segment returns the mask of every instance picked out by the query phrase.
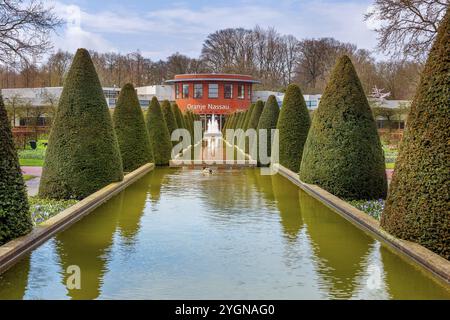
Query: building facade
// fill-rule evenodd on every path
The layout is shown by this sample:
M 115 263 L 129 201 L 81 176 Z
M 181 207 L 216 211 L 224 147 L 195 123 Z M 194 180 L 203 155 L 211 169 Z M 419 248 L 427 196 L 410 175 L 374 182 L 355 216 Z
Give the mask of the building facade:
M 174 79 L 165 82 L 173 86 L 174 99 L 182 112 L 190 111 L 199 114 L 204 126 L 214 116 L 219 122 L 219 128 L 222 128 L 225 119 L 225 115 L 238 111 L 244 111 L 248 109 L 252 102 L 253 94 L 253 84 L 261 83 L 248 75 L 230 74 L 184 74 L 182 75 L 176 75 Z

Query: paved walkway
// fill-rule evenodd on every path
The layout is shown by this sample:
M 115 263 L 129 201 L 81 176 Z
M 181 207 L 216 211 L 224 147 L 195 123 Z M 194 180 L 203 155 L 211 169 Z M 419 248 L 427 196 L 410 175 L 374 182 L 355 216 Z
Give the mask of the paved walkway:
M 28 194 L 30 196 L 36 196 L 38 193 L 39 186 L 42 173 L 42 167 L 36 167 L 22 166 L 21 169 L 23 174 L 31 175 L 36 177 L 36 178 L 26 181 L 26 185 Z

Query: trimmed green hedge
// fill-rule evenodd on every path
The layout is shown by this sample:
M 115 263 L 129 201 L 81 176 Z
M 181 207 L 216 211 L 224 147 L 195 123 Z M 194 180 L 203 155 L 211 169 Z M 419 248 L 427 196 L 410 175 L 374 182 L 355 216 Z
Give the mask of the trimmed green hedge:
M 251 105 L 247 111 L 246 112 L 246 116 L 244 121 L 243 128 L 244 131 L 248 129 L 249 123 L 252 115 L 253 109 L 254 111 L 255 104 L 251 104 Z
M 260 130 L 267 130 L 267 149 L 266 153 L 270 158 L 271 154 L 271 149 L 272 141 L 273 137 L 271 131 L 272 129 L 276 129 L 277 124 L 280 110 L 278 103 L 274 95 L 270 95 L 268 99 L 265 104 L 263 111 L 261 114 L 257 128 L 258 134 Z M 259 161 L 259 152 L 258 154 L 258 163 Z M 259 133 L 258 138 L 259 140 Z
M 302 93 L 299 87 L 294 84 L 292 84 L 287 87 L 277 125 L 277 129 L 279 130 L 279 160 L 280 164 L 294 172 L 299 172 L 300 164 L 302 158 L 303 150 L 311 124 L 309 113 Z
M 149 135 L 154 157 L 155 165 L 159 166 L 163 166 L 168 165 L 171 158 L 171 154 L 172 144 L 170 140 L 170 137 L 161 107 L 156 97 L 153 97 L 146 115 L 146 123 Z
M 111 183 L 121 181 L 123 177 L 122 162 L 118 143 L 111 117 L 99 79 L 88 51 L 80 48 L 76 53 L 72 64 L 65 80 L 57 111 L 49 138 L 39 192 L 39 196 L 43 198 L 62 199 L 82 199 Z
M 260 100 L 259 99 L 256 103 L 251 115 L 251 117 L 249 121 L 248 128 L 246 129 L 256 129 L 258 125 L 260 117 L 263 111 L 264 107 L 264 102 Z
M 336 196 L 349 200 L 376 199 L 385 198 L 387 190 L 384 156 L 374 119 L 361 84 L 351 61 L 348 56 L 343 56 L 338 59 L 314 117 L 304 148 L 300 171 L 300 179 L 304 182 L 318 185 Z
M 118 140 L 121 153 L 124 171 L 129 172 L 133 171 L 147 163 L 153 162 L 153 156 L 148 133 L 143 114 L 136 91 L 132 84 L 127 84 L 121 89 L 113 116 L 113 121 Z
M 442 21 L 434 44 L 431 50 L 422 75 L 421 80 L 411 107 L 407 125 L 402 142 L 384 212 L 381 221 L 381 226 L 394 235 L 400 238 L 416 242 L 435 252 L 450 261 L 450 213 L 449 209 L 450 189 L 450 171 L 449 167 L 450 151 L 450 78 L 449 74 L 450 66 L 450 48 L 448 36 L 450 32 L 450 12 L 448 11 Z
M 25 234 L 31 231 L 32 225 L 31 217 L 29 213 L 29 205 L 27 199 L 27 194 L 19 163 L 18 158 L 13 139 L 9 122 L 1 93 L 0 94 L 0 245 Z
M 178 127 L 176 121 L 176 119 L 169 101 L 168 100 L 164 100 L 161 105 L 161 106 L 168 130 L 170 138 L 172 134 Z M 173 140 L 172 145 L 175 145 L 179 143 Z
M 186 127 L 184 121 L 181 111 L 176 103 L 173 103 L 171 106 L 173 112 L 175 116 L 175 119 L 177 124 L 177 128 L 185 128 Z

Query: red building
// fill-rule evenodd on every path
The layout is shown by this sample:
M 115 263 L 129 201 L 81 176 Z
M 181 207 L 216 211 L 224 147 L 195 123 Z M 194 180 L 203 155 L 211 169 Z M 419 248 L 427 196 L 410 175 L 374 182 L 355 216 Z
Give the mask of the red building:
M 174 85 L 174 99 L 183 113 L 190 110 L 201 116 L 203 123 L 206 123 L 215 114 L 221 129 L 225 115 L 236 111 L 245 110 L 251 105 L 253 85 L 260 82 L 247 75 L 229 74 L 184 74 L 182 75 L 176 75 L 174 79 L 166 82 Z

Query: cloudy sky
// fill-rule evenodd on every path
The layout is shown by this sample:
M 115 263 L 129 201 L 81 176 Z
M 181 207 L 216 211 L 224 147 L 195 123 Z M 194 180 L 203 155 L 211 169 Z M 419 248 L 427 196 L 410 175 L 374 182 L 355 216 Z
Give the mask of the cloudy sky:
M 115 0 L 103 1 L 81 0 L 52 0 L 52 5 L 57 13 L 68 22 L 54 38 L 55 48 L 73 51 L 80 46 L 102 52 L 112 51 L 124 53 L 140 50 L 144 56 L 154 59 L 164 59 L 175 51 L 193 57 L 198 57 L 204 40 L 208 34 L 222 28 L 235 27 L 253 28 L 256 24 L 262 27 L 274 27 L 282 34 L 291 34 L 299 38 L 333 37 L 341 41 L 356 43 L 360 48 L 373 49 L 376 44 L 376 35 L 363 20 L 363 15 L 367 12 L 372 0 L 246 0 L 202 0 L 180 1 L 158 0 Z

